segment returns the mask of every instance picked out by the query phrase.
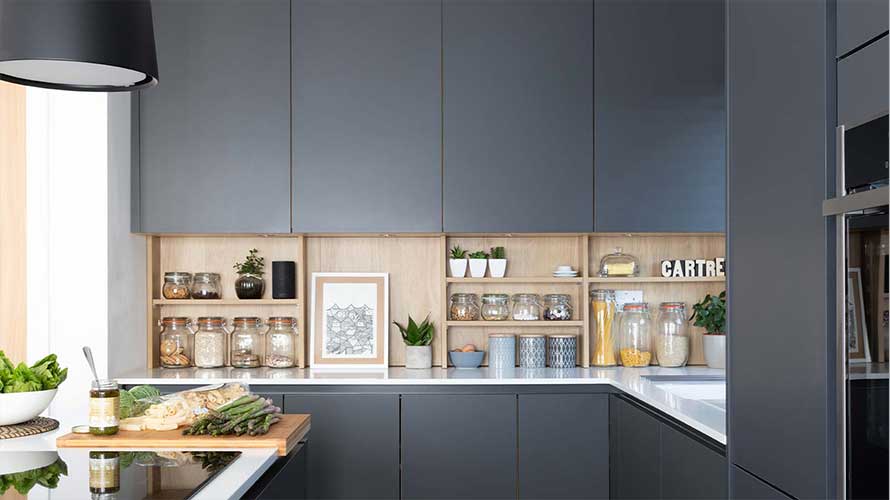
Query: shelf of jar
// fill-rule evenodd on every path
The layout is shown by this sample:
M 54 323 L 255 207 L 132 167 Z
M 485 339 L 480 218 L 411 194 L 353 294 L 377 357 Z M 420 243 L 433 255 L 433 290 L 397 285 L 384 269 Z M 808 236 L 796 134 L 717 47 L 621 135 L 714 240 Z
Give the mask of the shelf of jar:
M 203 299 L 153 299 L 152 304 L 156 306 L 211 306 L 215 305 L 222 306 L 245 306 L 268 305 L 299 306 L 300 302 L 299 299 Z
M 569 277 L 565 278 L 551 277 L 515 277 L 493 278 L 489 277 L 479 278 L 459 278 L 449 277 L 445 279 L 447 283 L 487 284 L 510 284 L 508 283 L 525 284 L 541 283 L 548 284 L 577 284 L 585 282 L 583 277 Z
M 566 327 L 584 327 L 584 320 L 567 320 L 563 321 L 553 320 L 549 321 L 543 320 L 521 321 L 514 320 L 494 321 L 496 320 L 488 321 L 483 320 L 479 321 L 468 321 L 450 320 L 446 322 L 446 326 L 453 327 L 488 327 L 492 328 L 505 327 L 535 327 L 539 328 Z
M 725 276 L 707 277 L 680 277 L 643 276 L 639 277 L 614 277 L 610 278 L 600 277 L 591 277 L 587 278 L 587 282 L 592 283 L 698 283 L 710 283 L 725 282 Z

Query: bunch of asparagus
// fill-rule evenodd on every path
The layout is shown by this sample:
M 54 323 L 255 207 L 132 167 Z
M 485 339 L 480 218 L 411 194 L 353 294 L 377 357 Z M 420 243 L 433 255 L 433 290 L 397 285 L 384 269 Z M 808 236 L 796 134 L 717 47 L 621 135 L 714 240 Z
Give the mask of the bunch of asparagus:
M 262 398 L 256 395 L 245 395 L 229 403 L 209 412 L 196 421 L 188 428 L 183 431 L 183 435 L 210 435 L 214 436 L 234 434 L 240 436 L 246 434 L 253 436 L 265 434 L 269 431 L 270 426 L 281 420 L 281 409 L 273 404 L 271 400 Z

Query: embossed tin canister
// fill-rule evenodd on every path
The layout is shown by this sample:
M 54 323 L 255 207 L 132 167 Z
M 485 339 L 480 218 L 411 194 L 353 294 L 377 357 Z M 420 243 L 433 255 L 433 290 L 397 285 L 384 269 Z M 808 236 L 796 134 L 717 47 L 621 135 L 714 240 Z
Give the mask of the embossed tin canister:
M 492 334 L 488 336 L 489 358 L 489 367 L 495 369 L 514 368 L 516 363 L 515 357 L 516 347 L 516 343 L 515 336 L 511 334 Z
M 520 367 L 525 368 L 541 368 L 545 367 L 546 357 L 545 336 L 541 334 L 523 334 L 519 336 L 519 347 Z
M 547 338 L 547 355 L 548 365 L 552 368 L 572 368 L 576 366 L 577 346 L 577 335 L 549 335 Z

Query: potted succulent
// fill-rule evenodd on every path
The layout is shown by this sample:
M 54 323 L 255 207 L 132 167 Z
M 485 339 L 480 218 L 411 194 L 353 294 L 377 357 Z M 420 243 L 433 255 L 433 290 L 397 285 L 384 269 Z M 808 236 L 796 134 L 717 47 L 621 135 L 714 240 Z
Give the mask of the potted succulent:
M 468 263 L 467 258 L 467 251 L 458 246 L 454 246 L 450 252 L 449 264 L 452 277 L 461 278 L 465 277 Z
M 469 264 L 471 277 L 477 278 L 481 278 L 485 276 L 487 264 L 488 254 L 480 250 L 469 254 Z
M 705 328 L 706 332 L 703 336 L 704 355 L 707 365 L 712 368 L 725 369 L 725 358 L 726 292 L 722 291 L 718 296 L 707 295 L 698 303 L 693 306 L 694 313 L 690 318 L 696 326 Z
M 265 287 L 265 283 L 263 279 L 264 269 L 264 257 L 257 257 L 258 249 L 251 249 L 244 262 L 238 262 L 233 267 L 240 276 L 235 282 L 235 288 L 236 294 L 239 299 L 259 299 L 263 297 Z
M 399 329 L 404 342 L 406 346 L 406 368 L 411 369 L 430 369 L 432 365 L 431 344 L 434 332 L 434 326 L 429 320 L 429 313 L 425 320 L 418 325 L 409 314 L 407 326 L 403 326 L 397 322 L 393 322 Z
M 505 275 L 507 261 L 505 255 L 505 249 L 501 246 L 496 247 L 492 247 L 490 256 L 488 260 L 488 265 L 490 272 L 492 278 L 503 278 Z

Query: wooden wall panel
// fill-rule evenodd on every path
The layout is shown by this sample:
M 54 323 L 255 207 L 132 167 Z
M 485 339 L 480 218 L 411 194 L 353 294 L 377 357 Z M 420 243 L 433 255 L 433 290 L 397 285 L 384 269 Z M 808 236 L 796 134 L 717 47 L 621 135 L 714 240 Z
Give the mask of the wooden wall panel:
M 724 235 L 716 233 L 666 234 L 593 234 L 590 238 L 589 264 L 591 276 L 598 274 L 600 261 L 603 256 L 614 252 L 616 247 L 621 247 L 623 252 L 638 258 L 641 268 L 640 276 L 661 276 L 660 265 L 662 259 L 709 259 L 726 256 Z

